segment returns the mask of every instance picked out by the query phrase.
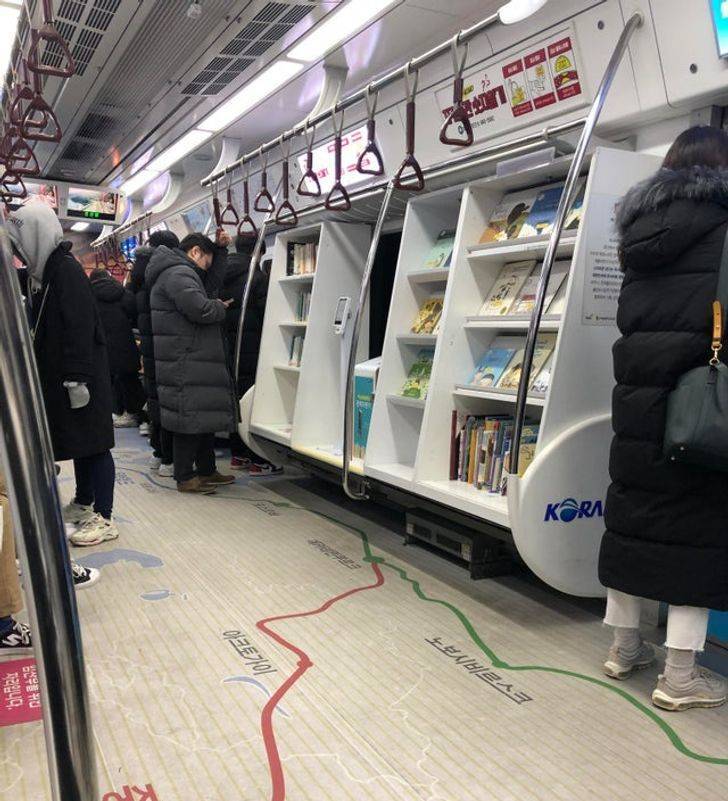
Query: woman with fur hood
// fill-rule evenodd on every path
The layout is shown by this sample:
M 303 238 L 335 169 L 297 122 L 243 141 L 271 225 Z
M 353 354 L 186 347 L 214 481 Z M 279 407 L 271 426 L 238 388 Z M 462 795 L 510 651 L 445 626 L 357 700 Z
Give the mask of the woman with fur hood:
M 659 172 L 629 191 L 617 212 L 621 264 L 624 272 L 617 321 L 621 336 L 613 348 L 616 385 L 613 396 L 613 425 L 615 434 L 610 461 L 611 484 L 605 510 L 606 532 L 602 541 L 599 566 L 600 580 L 609 589 L 605 622 L 614 628 L 614 642 L 604 666 L 605 674 L 620 680 L 655 662 L 654 651 L 639 637 L 640 597 L 669 603 L 666 666 L 653 693 L 653 704 L 668 710 L 718 706 L 726 702 L 726 683 L 696 664 L 696 653 L 704 650 L 710 609 L 728 610 L 728 475 L 669 461 L 662 455 L 668 395 L 685 372 L 706 364 L 711 352 L 712 303 L 716 298 L 718 275 L 728 227 L 728 133 L 716 128 L 696 127 L 683 132 L 672 145 Z

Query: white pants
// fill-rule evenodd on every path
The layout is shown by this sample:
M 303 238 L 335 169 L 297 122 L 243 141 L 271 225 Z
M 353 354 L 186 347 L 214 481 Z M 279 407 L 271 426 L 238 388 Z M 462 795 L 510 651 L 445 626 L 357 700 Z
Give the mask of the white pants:
M 709 610 L 690 606 L 670 606 L 668 612 L 666 647 L 683 650 L 703 651 L 707 634 Z M 606 613 L 604 623 L 613 627 L 638 628 L 640 623 L 641 599 L 613 589 L 608 589 Z

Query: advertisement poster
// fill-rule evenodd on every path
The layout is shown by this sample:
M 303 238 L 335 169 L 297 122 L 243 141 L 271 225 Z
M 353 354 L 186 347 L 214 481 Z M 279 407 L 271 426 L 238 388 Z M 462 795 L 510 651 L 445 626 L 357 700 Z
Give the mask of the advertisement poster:
M 619 241 L 615 223 L 616 208 L 621 199 L 619 195 L 593 194 L 589 200 L 589 220 L 587 234 L 587 250 L 582 313 L 582 324 L 595 326 L 616 325 L 617 304 L 623 279 L 618 256 L 618 247 Z
M 46 204 L 57 213 L 58 211 L 58 194 L 57 187 L 52 184 L 44 184 L 24 181 L 27 193 L 25 198 L 16 198 L 10 201 L 7 205 L 10 210 L 16 210 L 22 206 L 35 202 L 42 202 Z M 9 186 L 10 195 L 15 195 L 14 188 Z
M 355 130 L 347 132 L 342 135 L 342 175 L 341 182 L 346 188 L 367 180 L 371 177 L 360 173 L 355 169 L 359 156 L 366 146 L 367 142 L 367 128 L 366 124 Z M 322 192 L 325 196 L 333 187 L 335 174 L 335 146 L 333 139 L 313 148 L 313 169 L 317 176 L 321 187 Z M 298 163 L 302 174 L 306 172 L 306 154 L 298 155 Z M 363 165 L 370 169 L 375 166 L 371 158 L 366 158 Z M 312 181 L 308 180 L 305 186 L 310 192 L 316 188 Z
M 463 104 L 472 126 L 475 142 L 484 140 L 573 109 L 581 108 L 590 102 L 583 85 L 576 49 L 576 41 L 573 26 L 569 25 L 505 58 L 496 58 L 464 75 Z M 435 100 L 443 119 L 447 119 L 452 111 L 452 87 L 448 84 L 435 91 Z
M 69 187 L 66 214 L 70 217 L 114 221 L 116 216 L 118 197 L 117 193 L 74 187 Z
M 35 659 L 27 659 L 7 661 L 0 664 L 0 727 L 10 726 L 40 720 L 42 716 L 41 704 Z

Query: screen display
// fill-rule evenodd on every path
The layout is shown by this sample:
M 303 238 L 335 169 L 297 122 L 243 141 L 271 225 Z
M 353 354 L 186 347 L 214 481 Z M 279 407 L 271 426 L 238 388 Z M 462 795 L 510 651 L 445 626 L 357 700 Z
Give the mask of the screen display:
M 346 187 L 353 186 L 372 177 L 357 171 L 356 167 L 359 156 L 366 146 L 367 142 L 367 126 L 365 125 L 358 129 L 344 133 L 342 137 L 342 175 L 341 182 Z M 323 143 L 313 149 L 313 169 L 317 176 L 321 187 L 322 193 L 327 194 L 333 186 L 335 177 L 335 145 L 333 140 Z M 298 157 L 299 166 L 302 173 L 306 173 L 306 153 Z M 363 166 L 371 169 L 375 164 L 368 154 Z M 306 182 L 306 188 L 312 192 L 316 187 L 309 178 Z
M 209 205 L 205 201 L 182 213 L 182 217 L 187 228 L 190 233 L 194 232 L 207 233 L 212 217 Z
M 45 203 L 58 213 L 58 199 L 57 186 L 49 184 L 34 183 L 29 181 L 25 181 L 25 185 L 27 192 L 27 197 L 14 199 L 7 204 L 10 210 L 16 210 L 22 206 L 35 202 L 41 202 Z M 14 187 L 9 186 L 10 195 L 15 195 L 19 192 L 14 191 Z
M 118 196 L 115 192 L 102 191 L 83 188 L 69 187 L 66 216 L 80 218 L 112 221 L 116 219 Z
M 728 0 L 710 0 L 713 20 L 717 41 L 719 55 L 722 57 L 728 56 Z
M 138 244 L 136 236 L 132 236 L 123 240 L 120 244 L 120 249 L 125 258 L 129 260 L 133 259 Z

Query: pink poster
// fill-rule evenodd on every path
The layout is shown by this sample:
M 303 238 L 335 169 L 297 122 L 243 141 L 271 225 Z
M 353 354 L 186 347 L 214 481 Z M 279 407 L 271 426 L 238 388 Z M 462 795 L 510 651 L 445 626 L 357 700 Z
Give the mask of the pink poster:
M 539 109 L 557 102 L 545 49 L 543 48 L 524 57 L 529 91 L 535 107 Z
M 35 659 L 28 659 L 0 662 L 0 690 L 2 697 L 0 704 L 0 727 L 5 727 L 40 720 L 42 714 Z
M 534 108 L 529 96 L 524 69 L 523 61 L 520 59 L 504 66 L 502 70 L 507 92 L 512 109 L 513 115 L 517 117 L 532 112 Z

